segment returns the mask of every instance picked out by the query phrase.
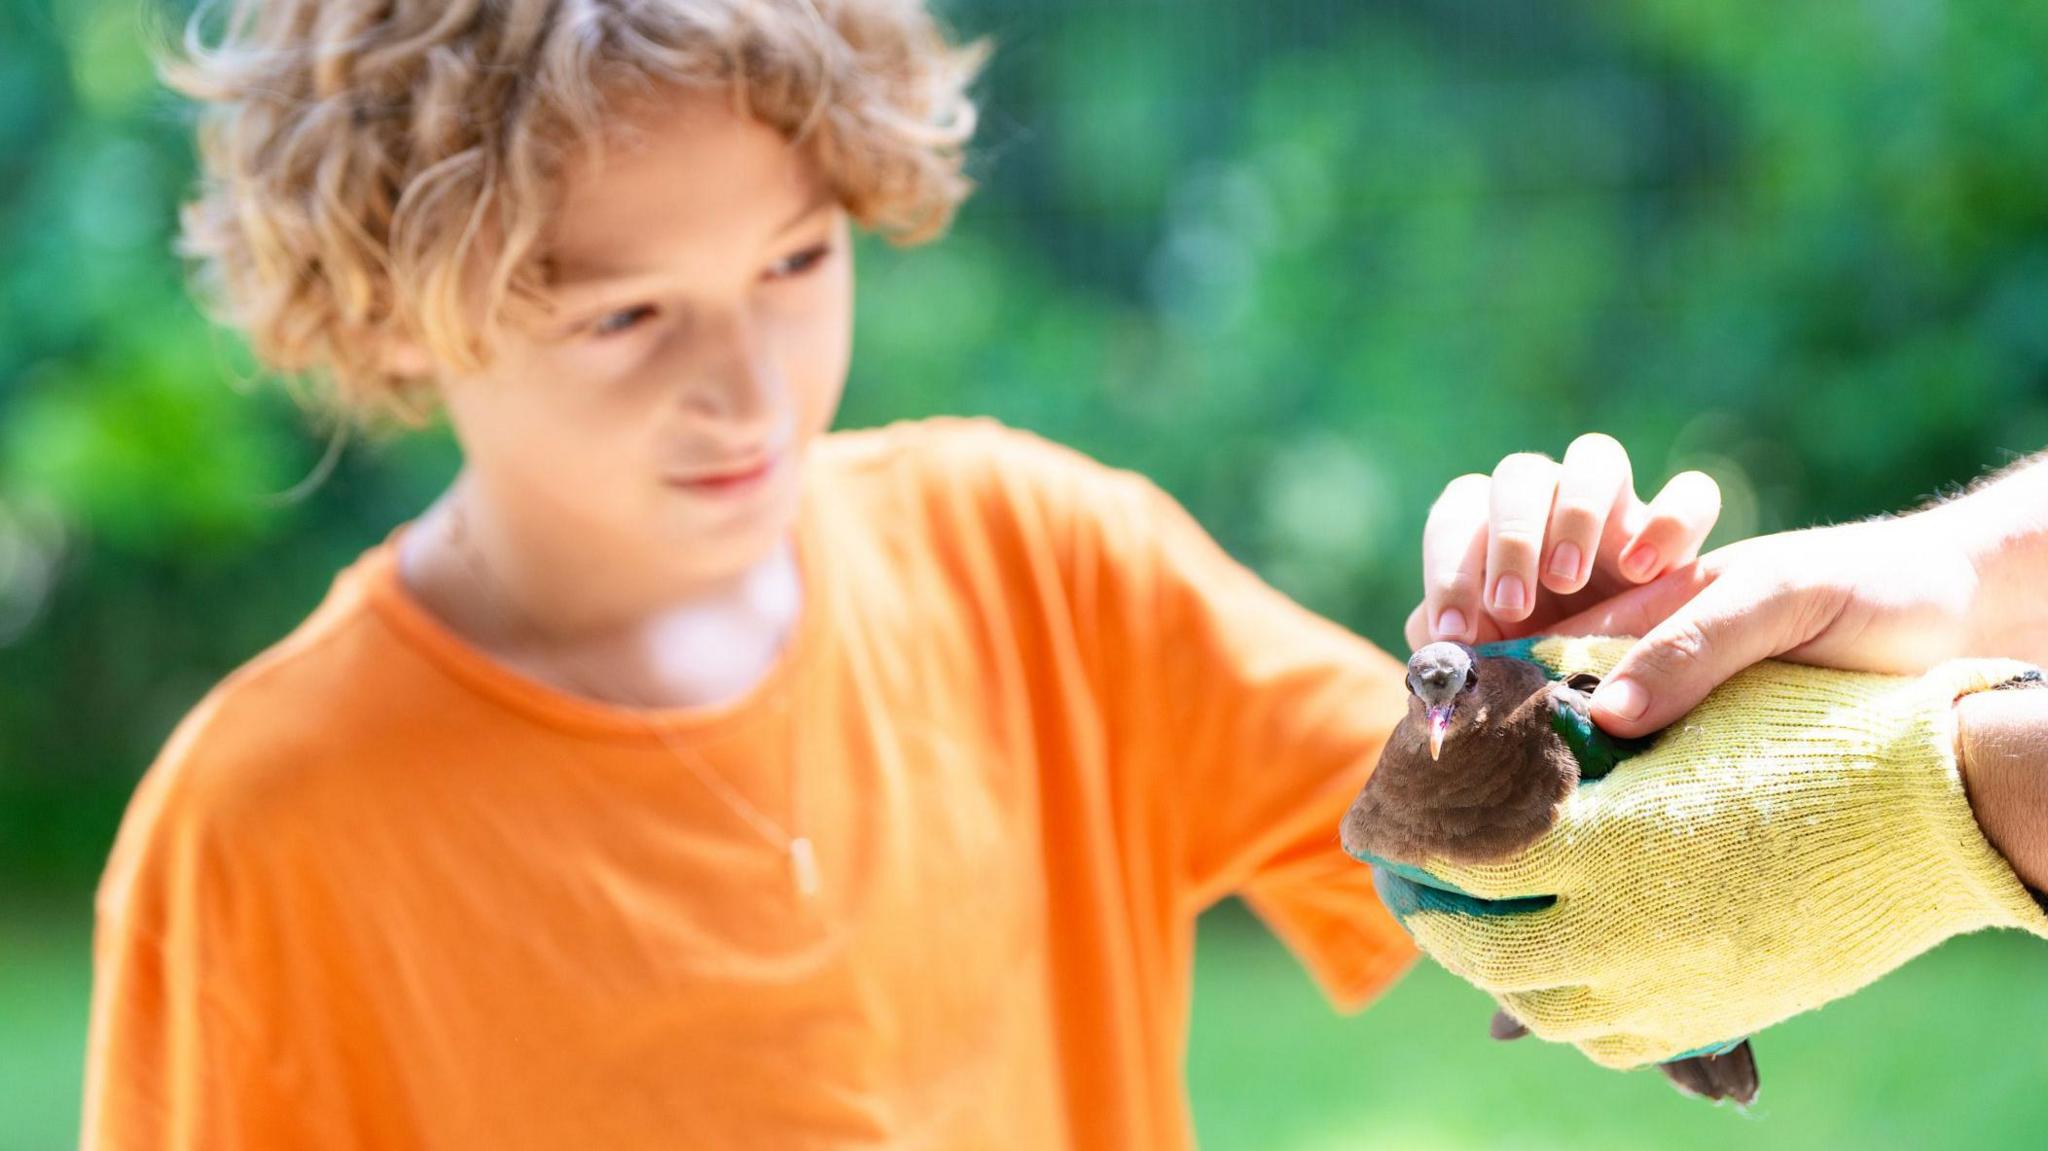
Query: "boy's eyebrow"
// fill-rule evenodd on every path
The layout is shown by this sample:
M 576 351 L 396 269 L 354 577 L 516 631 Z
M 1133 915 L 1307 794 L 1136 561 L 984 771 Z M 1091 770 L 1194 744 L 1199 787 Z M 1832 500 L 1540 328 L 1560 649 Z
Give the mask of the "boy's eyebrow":
M 616 267 L 597 264 L 586 264 L 576 267 L 573 276 L 564 278 L 558 274 L 561 264 L 558 256 L 550 255 L 545 260 L 551 290 L 560 291 L 586 288 L 612 280 L 627 279 L 646 274 L 646 269 L 635 267 Z M 778 239 L 838 201 L 837 194 L 828 187 L 818 193 L 771 234 Z

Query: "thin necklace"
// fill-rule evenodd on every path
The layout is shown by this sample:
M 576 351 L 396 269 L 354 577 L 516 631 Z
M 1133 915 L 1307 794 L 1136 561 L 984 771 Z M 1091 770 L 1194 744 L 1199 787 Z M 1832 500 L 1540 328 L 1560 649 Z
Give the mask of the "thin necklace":
M 673 732 L 653 718 L 653 709 L 626 692 L 598 693 L 570 668 L 561 665 L 560 672 L 580 693 L 600 699 L 619 698 L 631 706 L 667 749 L 756 833 L 786 856 L 797 893 L 807 899 L 815 897 L 822 886 L 813 843 L 807 835 L 792 832 L 762 812 L 679 741 Z M 526 630 L 535 630 L 498 586 L 471 540 L 464 503 L 458 498 L 451 509 L 449 535 L 470 576 L 496 613 Z M 791 753 L 789 789 L 792 825 L 802 828 L 797 758 Z M 792 752 L 794 745 L 794 709 L 786 694 L 781 702 Z

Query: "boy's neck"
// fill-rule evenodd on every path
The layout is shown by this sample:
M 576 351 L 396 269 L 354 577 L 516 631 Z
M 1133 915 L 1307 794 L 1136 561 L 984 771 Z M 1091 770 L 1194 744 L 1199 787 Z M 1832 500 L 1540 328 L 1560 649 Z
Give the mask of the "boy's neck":
M 712 583 L 691 584 L 647 548 L 600 538 L 555 539 L 535 518 L 502 515 L 479 484 L 460 478 L 401 537 L 398 571 L 409 592 L 445 625 L 495 659 L 571 693 L 627 706 L 674 707 L 714 706 L 741 697 L 767 674 L 793 634 L 805 595 L 788 537 L 748 569 Z

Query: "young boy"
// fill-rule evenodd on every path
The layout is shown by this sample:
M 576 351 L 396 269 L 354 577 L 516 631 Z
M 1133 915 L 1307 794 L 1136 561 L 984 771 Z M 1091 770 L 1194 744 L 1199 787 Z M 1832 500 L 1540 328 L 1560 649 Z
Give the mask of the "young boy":
M 204 189 L 187 214 L 187 244 L 213 275 L 220 307 L 277 369 L 318 373 L 357 415 L 445 411 L 465 460 L 445 494 L 346 569 L 303 625 L 215 688 L 179 727 L 137 791 L 100 887 L 84 1145 L 97 1148 L 1175 1147 L 1192 1142 L 1180 1075 L 1196 913 L 1240 893 L 1345 1007 L 1363 1003 L 1409 964 L 1411 946 L 1337 842 L 1336 825 L 1405 705 L 1401 663 L 1262 585 L 1149 482 L 985 420 L 937 420 L 827 435 L 851 355 L 851 222 L 913 241 L 938 233 L 960 199 L 976 50 L 955 48 L 906 0 L 249 3 L 179 77 L 207 105 Z

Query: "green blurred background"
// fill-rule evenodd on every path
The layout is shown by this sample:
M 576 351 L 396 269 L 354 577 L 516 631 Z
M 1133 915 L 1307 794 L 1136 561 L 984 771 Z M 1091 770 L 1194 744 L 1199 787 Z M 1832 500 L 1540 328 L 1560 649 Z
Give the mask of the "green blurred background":
M 1701 466 L 1720 479 L 1728 506 L 1715 540 L 1903 507 L 2048 440 L 2048 5 L 1930 0 L 1657 0 L 1533 4 L 1496 0 L 974 0 L 944 6 L 956 28 L 997 37 L 975 169 L 984 185 L 947 241 L 908 253 L 866 243 L 848 426 L 937 412 L 989 412 L 1155 476 L 1236 554 L 1304 602 L 1394 649 L 1419 588 L 1416 544 L 1427 503 L 1448 479 L 1522 448 L 1559 452 L 1576 432 L 1605 429 L 1632 448 L 1646 494 L 1675 468 Z M 90 892 L 128 793 L 175 720 L 217 678 L 298 622 L 338 567 L 426 502 L 454 467 L 444 435 L 356 446 L 306 499 L 274 499 L 313 471 L 323 446 L 292 406 L 189 302 L 168 244 L 176 204 L 192 176 L 188 115 L 155 87 L 136 0 L 0 0 L 0 1149 L 63 1147 L 74 1141 L 90 960 Z M 2048 947 L 1991 936 L 1957 941 L 1856 998 L 1772 1031 L 1759 1042 L 1767 1091 L 1747 1117 L 1677 1098 L 1655 1076 L 1602 1073 L 1565 1048 L 1487 1043 L 1483 997 L 1425 967 L 1361 1017 L 1335 1017 L 1272 941 L 1233 905 L 1204 924 L 1189 1067 L 1197 1123 L 1209 1148 L 2041 1146 L 2048 1112 Z

